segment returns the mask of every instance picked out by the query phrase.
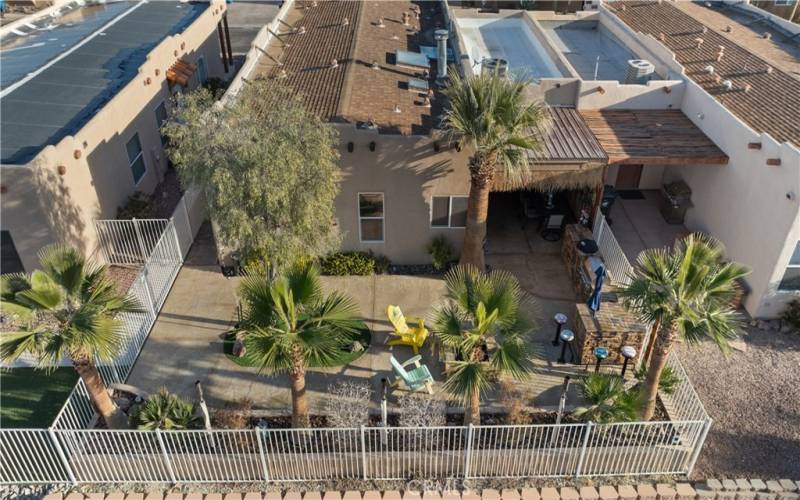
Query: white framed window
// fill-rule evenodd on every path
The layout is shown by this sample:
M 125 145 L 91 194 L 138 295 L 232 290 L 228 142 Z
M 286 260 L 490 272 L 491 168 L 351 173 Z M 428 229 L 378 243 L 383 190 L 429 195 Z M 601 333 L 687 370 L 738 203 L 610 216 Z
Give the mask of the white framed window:
M 167 146 L 167 137 L 163 134 L 161 129 L 166 122 L 168 118 L 168 114 L 165 101 L 163 101 L 155 108 L 155 114 L 157 126 L 161 140 L 162 146 Z
M 137 185 L 146 171 L 146 166 L 144 161 L 142 148 L 138 133 L 135 133 L 131 139 L 126 143 L 126 149 L 129 160 L 129 166 L 133 175 L 134 181 Z
M 385 217 L 384 194 L 379 192 L 369 192 L 365 193 L 358 193 L 359 238 L 362 243 L 384 242 L 384 227 Z
M 798 241 L 792 254 L 782 279 L 779 285 L 778 289 L 782 291 L 800 291 L 800 241 Z
M 431 200 L 431 227 L 442 228 L 462 228 L 466 227 L 467 215 L 467 196 L 433 196 Z

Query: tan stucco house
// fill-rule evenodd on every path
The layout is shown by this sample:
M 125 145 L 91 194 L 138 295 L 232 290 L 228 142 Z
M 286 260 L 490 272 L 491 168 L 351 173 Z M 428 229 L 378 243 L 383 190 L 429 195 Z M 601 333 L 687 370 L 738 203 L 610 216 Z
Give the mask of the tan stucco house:
M 74 4 L 40 21 L 34 17 L 17 27 L 3 32 L 0 148 L 0 198 L 2 202 L 0 217 L 3 239 L 3 273 L 36 267 L 36 253 L 42 246 L 57 242 L 72 244 L 89 253 L 96 251 L 95 219 L 114 218 L 118 209 L 135 190 L 151 193 L 169 168 L 158 127 L 166 118 L 171 94 L 196 87 L 211 77 L 225 77 L 229 67 L 229 54 L 225 49 L 225 2 L 220 0 L 208 2 L 154 2 L 132 1 Z

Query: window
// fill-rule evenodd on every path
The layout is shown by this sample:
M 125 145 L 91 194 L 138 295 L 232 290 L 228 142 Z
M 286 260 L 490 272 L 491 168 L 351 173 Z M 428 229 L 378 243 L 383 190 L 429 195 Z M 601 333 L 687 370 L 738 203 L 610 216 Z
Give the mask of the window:
M 777 6 L 789 6 L 793 5 L 795 0 L 774 0 L 774 5 Z
M 778 288 L 779 290 L 788 291 L 800 291 L 800 241 L 798 241 L 789 262 Z
M 126 148 L 129 160 L 129 165 L 131 169 L 135 183 L 138 183 L 146 171 L 141 144 L 139 139 L 138 132 L 126 143 Z
M 359 230 L 361 242 L 380 242 L 384 241 L 384 197 L 383 193 L 358 193 L 359 211 Z
M 155 111 L 157 126 L 160 135 L 162 146 L 166 147 L 167 143 L 167 139 L 165 135 L 161 131 L 162 127 L 167 120 L 168 116 L 167 110 L 165 102 L 161 102 Z
M 2 245 L 0 256 L 0 273 L 5 274 L 24 272 L 24 268 L 21 261 L 10 233 L 9 231 L 4 230 L 0 232 L 0 241 Z
M 467 212 L 467 196 L 432 196 L 431 217 L 431 227 L 457 228 L 462 228 L 466 226 Z

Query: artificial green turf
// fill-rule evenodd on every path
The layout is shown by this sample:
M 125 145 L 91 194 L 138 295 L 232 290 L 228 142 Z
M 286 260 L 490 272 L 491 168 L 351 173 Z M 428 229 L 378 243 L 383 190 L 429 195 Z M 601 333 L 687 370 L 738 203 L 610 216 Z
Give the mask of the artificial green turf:
M 60 367 L 50 371 L 31 368 L 17 368 L 0 370 L 0 428 L 45 428 L 49 426 L 63 405 L 78 380 L 78 375 L 73 367 Z

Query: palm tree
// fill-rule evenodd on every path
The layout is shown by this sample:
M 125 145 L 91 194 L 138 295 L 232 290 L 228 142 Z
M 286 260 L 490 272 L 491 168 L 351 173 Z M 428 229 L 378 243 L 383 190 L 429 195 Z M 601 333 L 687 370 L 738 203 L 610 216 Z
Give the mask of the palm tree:
M 579 407 L 573 412 L 574 416 L 589 421 L 600 423 L 606 423 L 628 421 L 634 421 L 639 415 L 643 405 L 640 393 L 634 389 L 626 391 L 623 379 L 616 375 L 598 373 L 589 375 L 581 380 L 581 391 L 585 399 L 589 402 L 589 406 Z
M 165 388 L 161 388 L 157 393 L 149 397 L 145 403 L 135 412 L 131 419 L 138 430 L 153 430 L 157 429 L 170 430 L 178 430 L 199 428 L 202 420 L 197 414 L 197 407 L 193 402 L 170 393 Z
M 528 82 L 521 79 L 510 79 L 489 73 L 463 78 L 453 72 L 451 83 L 445 93 L 451 102 L 442 122 L 445 135 L 469 148 L 472 153 L 469 164 L 471 184 L 468 200 L 466 229 L 460 263 L 484 269 L 483 241 L 485 237 L 489 197 L 495 175 L 499 171 L 509 181 L 520 180 L 528 167 L 526 150 L 538 150 L 542 147 L 537 131 L 543 130 L 548 123 L 548 116 L 545 109 L 541 104 L 529 101 L 527 94 Z
M 41 268 L 30 275 L 14 274 L 2 276 L 0 295 L 0 308 L 4 317 L 9 318 L 13 332 L 3 333 L 0 343 L 0 354 L 5 360 L 12 361 L 27 353 L 33 354 L 42 366 L 53 366 L 63 358 L 69 358 L 85 385 L 91 401 L 110 429 L 127 428 L 127 418 L 111 398 L 96 366 L 97 360 L 111 360 L 121 349 L 121 324 L 116 315 L 125 312 L 142 312 L 141 306 L 134 299 L 118 293 L 107 272 L 107 267 L 95 265 L 86 259 L 75 249 L 58 245 L 44 247 L 38 255 Z
M 530 337 L 535 325 L 523 313 L 523 308 L 532 309 L 533 305 L 513 275 L 504 271 L 494 271 L 488 274 L 473 266 L 456 266 L 445 275 L 448 302 L 436 310 L 432 328 L 444 348 L 454 351 L 456 359 L 453 369 L 444 385 L 445 390 L 462 400 L 465 405 L 465 425 L 480 423 L 480 400 L 483 393 L 496 383 L 498 375 L 507 375 L 517 380 L 523 380 L 530 376 L 533 369 Z
M 309 264 L 296 264 L 288 269 L 283 275 L 270 282 L 263 276 L 255 275 L 244 278 L 238 293 L 244 304 L 245 316 L 240 327 L 245 336 L 246 357 L 263 373 L 288 373 L 291 379 L 292 423 L 293 427 L 305 427 L 309 425 L 307 401 L 305 391 L 305 377 L 307 368 L 333 366 L 345 345 L 366 328 L 352 299 L 338 292 L 325 296 L 322 292 L 317 266 Z
M 642 321 L 659 324 L 647 375 L 642 386 L 643 395 L 646 402 L 642 416 L 648 421 L 653 416 L 660 379 L 670 353 L 676 341 L 680 339 L 695 344 L 705 337 L 710 337 L 725 354 L 728 350 L 728 340 L 736 337 L 740 330 L 741 320 L 731 305 L 737 279 L 749 273 L 748 269 L 736 262 L 724 262 L 724 248 L 720 242 L 706 235 L 695 233 L 677 241 L 672 249 L 665 248 L 644 250 L 638 257 L 630 284 L 619 289 L 619 293 L 626 307 L 639 316 Z

